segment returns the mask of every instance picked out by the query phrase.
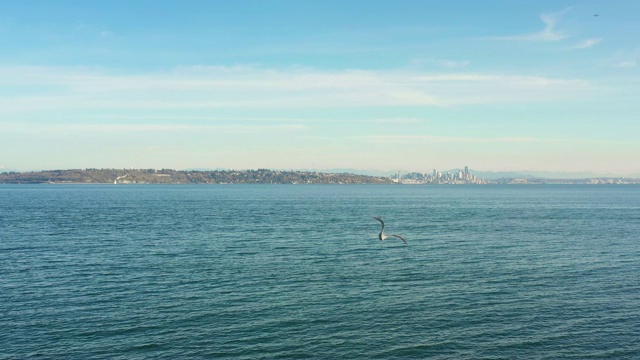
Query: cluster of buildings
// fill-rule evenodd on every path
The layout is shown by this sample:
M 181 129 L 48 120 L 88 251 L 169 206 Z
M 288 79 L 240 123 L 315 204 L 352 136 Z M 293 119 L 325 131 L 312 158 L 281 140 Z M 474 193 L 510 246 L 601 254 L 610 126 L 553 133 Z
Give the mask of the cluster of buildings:
M 443 173 L 433 169 L 432 174 L 414 172 L 401 175 L 398 173 L 393 181 L 402 184 L 487 184 L 491 182 L 487 180 L 469 172 L 468 165 L 463 168 L 456 171 L 450 171 Z

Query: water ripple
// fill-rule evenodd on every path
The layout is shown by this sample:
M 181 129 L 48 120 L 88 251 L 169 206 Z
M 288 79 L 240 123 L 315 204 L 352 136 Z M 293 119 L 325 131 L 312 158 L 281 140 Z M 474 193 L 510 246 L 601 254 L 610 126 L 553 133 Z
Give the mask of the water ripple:
M 640 194 L 637 187 L 486 187 L 310 186 L 131 186 L 37 186 L 0 186 L 0 358 L 228 358 L 239 359 L 284 358 L 412 358 L 473 359 L 640 358 L 640 251 L 636 243 L 640 227 Z M 406 236 L 409 242 L 377 241 L 376 215 L 384 216 L 393 230 Z

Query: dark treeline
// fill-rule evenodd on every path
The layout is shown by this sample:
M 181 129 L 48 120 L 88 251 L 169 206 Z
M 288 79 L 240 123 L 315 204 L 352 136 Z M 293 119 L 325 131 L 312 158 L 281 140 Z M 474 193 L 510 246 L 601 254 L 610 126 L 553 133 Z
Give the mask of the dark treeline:
M 18 172 L 0 173 L 0 183 L 23 184 L 54 183 L 97 183 L 140 184 L 214 184 L 237 183 L 272 184 L 382 184 L 393 183 L 390 178 L 343 173 L 330 173 L 295 171 L 282 171 L 262 169 L 254 170 L 226 170 L 204 171 L 181 171 L 166 169 L 159 170 L 151 169 L 74 169 L 72 170 L 55 170 L 32 172 Z

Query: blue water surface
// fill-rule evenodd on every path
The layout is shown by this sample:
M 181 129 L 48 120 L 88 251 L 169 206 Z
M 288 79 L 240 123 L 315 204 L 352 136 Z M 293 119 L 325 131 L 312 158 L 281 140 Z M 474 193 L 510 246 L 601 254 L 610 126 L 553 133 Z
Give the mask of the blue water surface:
M 0 358 L 142 359 L 209 358 L 259 359 L 264 358 L 385 359 L 423 358 L 444 359 L 626 359 L 640 358 L 640 186 L 523 185 L 519 186 L 275 185 L 0 185 Z M 408 246 L 395 238 L 378 241 L 379 223 L 371 217 L 380 215 L 387 222 L 387 231 L 407 238 Z

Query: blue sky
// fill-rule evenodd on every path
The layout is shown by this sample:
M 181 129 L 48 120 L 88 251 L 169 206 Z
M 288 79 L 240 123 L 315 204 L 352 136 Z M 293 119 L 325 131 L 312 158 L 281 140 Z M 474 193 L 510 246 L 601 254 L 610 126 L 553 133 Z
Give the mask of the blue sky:
M 0 169 L 27 170 L 79 168 L 228 168 L 329 169 L 338 168 L 421 171 L 462 167 L 488 171 L 591 171 L 599 174 L 640 175 L 640 76 L 640 3 L 631 1 L 191 1 L 8 1 L 3 1 L 0 22 Z

